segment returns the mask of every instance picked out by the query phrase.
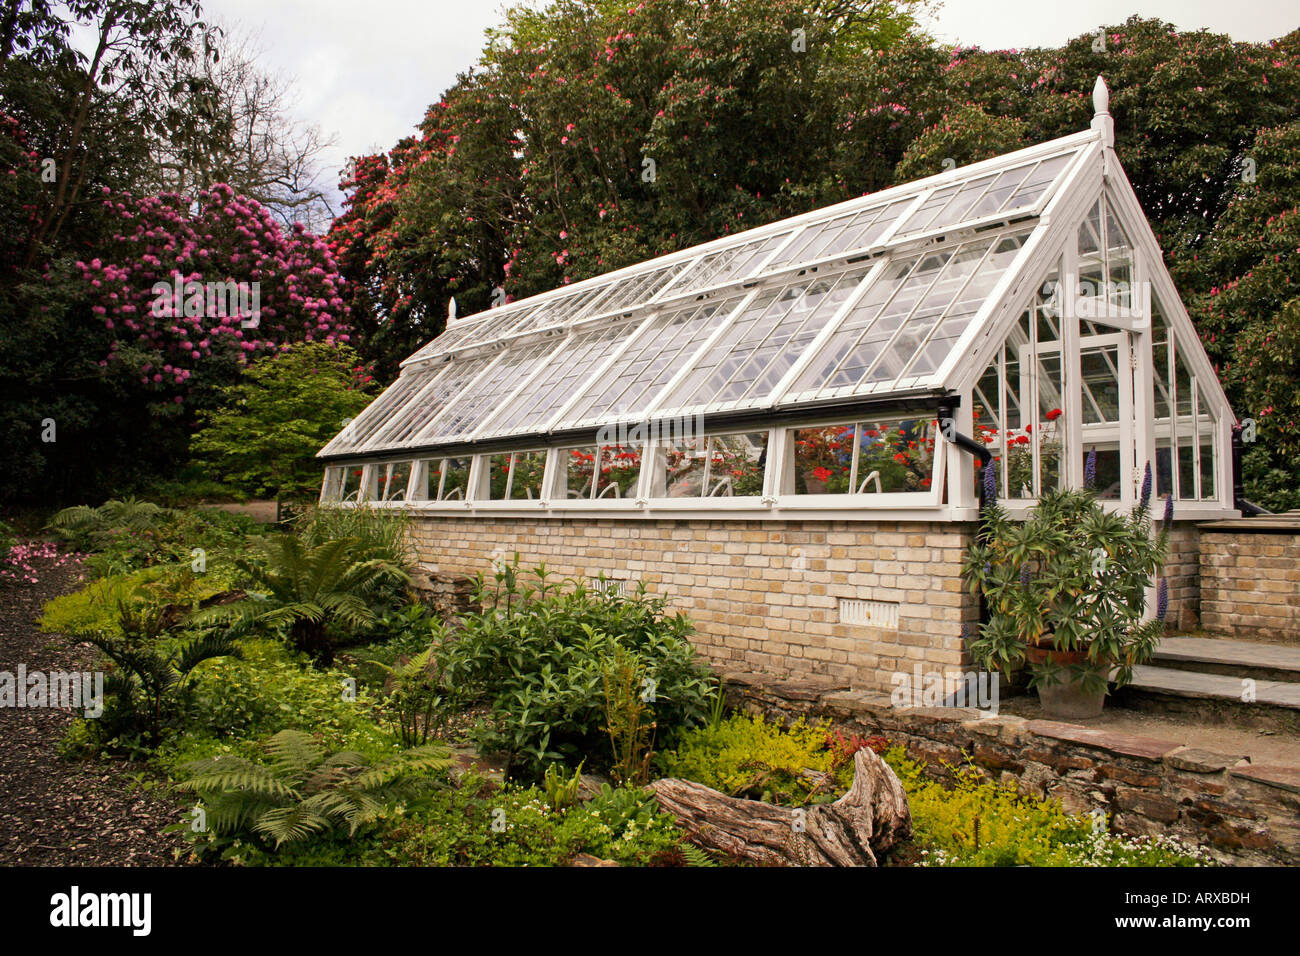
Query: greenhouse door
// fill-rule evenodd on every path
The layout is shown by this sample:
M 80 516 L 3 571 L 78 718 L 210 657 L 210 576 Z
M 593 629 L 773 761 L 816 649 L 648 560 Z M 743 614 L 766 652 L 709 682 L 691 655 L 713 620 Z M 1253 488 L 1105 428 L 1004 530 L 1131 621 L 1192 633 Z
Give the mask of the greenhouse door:
M 1093 485 L 1100 499 L 1117 501 L 1126 500 L 1125 476 L 1133 476 L 1135 464 L 1134 377 L 1131 335 L 1124 330 L 1095 335 L 1084 335 L 1080 338 L 1078 406 L 1081 410 L 1079 429 L 1065 429 L 1067 436 L 1079 435 L 1082 441 L 1066 439 L 1067 453 L 1080 456 L 1082 475 L 1090 452 L 1095 454 L 1095 479 Z M 1039 365 L 1051 364 L 1059 369 L 1061 360 L 1061 344 L 1058 340 L 1038 343 Z M 1028 371 L 1032 366 L 1027 345 L 1021 347 L 1021 369 Z M 1067 360 L 1066 383 L 1070 379 Z

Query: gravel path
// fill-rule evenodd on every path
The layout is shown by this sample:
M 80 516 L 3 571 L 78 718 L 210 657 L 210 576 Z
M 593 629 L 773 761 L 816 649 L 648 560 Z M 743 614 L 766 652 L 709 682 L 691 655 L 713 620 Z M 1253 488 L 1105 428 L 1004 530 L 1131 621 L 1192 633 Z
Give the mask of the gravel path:
M 160 790 L 144 791 L 135 778 L 145 779 L 147 768 L 119 760 L 70 761 L 60 756 L 57 748 L 74 714 L 50 707 L 37 709 L 0 707 L 0 865 L 65 866 L 90 865 L 176 866 L 173 850 L 185 845 L 177 835 L 161 833 L 163 828 L 183 818 L 183 806 Z M 97 654 L 89 645 L 71 645 L 66 637 L 41 633 L 35 623 L 42 605 L 52 597 L 77 589 L 77 567 L 56 567 L 46 561 L 38 583 L 0 584 L 0 671 L 16 675 L 20 663 L 30 672 L 94 670 Z

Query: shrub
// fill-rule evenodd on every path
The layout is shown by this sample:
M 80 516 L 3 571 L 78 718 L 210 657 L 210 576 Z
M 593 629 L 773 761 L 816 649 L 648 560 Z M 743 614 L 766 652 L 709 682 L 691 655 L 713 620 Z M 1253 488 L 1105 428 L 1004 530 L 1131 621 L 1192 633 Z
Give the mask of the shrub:
M 535 781 L 553 760 L 576 765 L 581 758 L 607 769 L 612 763 L 603 686 L 604 672 L 619 646 L 632 656 L 654 690 L 653 719 L 661 739 L 670 742 L 679 731 L 706 719 L 714 680 L 697 660 L 686 636 L 692 628 L 685 616 L 666 614 L 664 599 L 587 590 L 580 582 L 552 583 L 544 567 L 535 570 L 537 585 L 522 583 L 514 566 L 502 567 L 489 587 L 480 578 L 478 598 L 488 606 L 484 613 L 468 616 L 458 632 L 439 641 L 447 681 L 467 701 L 488 700 L 493 718 L 476 731 L 483 748 L 512 755 L 514 769 Z
M 1134 666 L 1149 660 L 1163 631 L 1164 596 L 1156 620 L 1144 621 L 1145 593 L 1164 561 L 1173 503 L 1166 504 L 1165 520 L 1153 539 L 1148 508 L 1152 474 L 1148 465 L 1142 499 L 1129 515 L 1107 513 L 1090 490 L 1046 492 L 1025 522 L 1011 519 L 995 502 L 985 506 L 979 535 L 966 554 L 963 570 L 972 593 L 984 593 L 991 613 L 971 645 L 972 655 L 989 670 L 1011 670 L 1021 665 L 1035 648 L 1086 653 L 1086 662 L 1063 667 L 1048 659 L 1032 665 L 1034 686 L 1075 678 L 1088 687 L 1104 686 L 1112 666 L 1117 684 L 1129 682 Z
M 257 763 L 238 756 L 223 756 L 188 764 L 178 788 L 197 794 L 205 807 L 208 827 L 215 839 L 204 841 L 213 847 L 239 835 L 253 835 L 273 842 L 274 848 L 346 825 L 349 837 L 389 808 L 433 783 L 428 773 L 448 768 L 453 763 L 446 747 L 428 746 L 401 752 L 373 765 L 362 753 L 347 751 L 330 753 L 308 733 L 284 729 L 265 743 L 266 762 Z
M 175 624 L 202 603 L 228 590 L 234 582 L 233 567 L 211 567 L 205 574 L 194 575 L 186 566 L 154 566 L 131 572 L 110 575 L 91 582 L 79 591 L 57 597 L 46 603 L 38 623 L 43 631 L 79 637 L 97 633 L 121 635 L 119 608 L 124 601 L 147 592 L 161 608 L 170 608 L 170 616 Z
M 262 541 L 262 560 L 236 559 L 236 565 L 255 589 L 244 600 L 198 612 L 193 619 L 196 624 L 229 625 L 237 635 L 258 628 L 284 633 L 292 649 L 308 654 L 319 666 L 330 666 L 336 649 L 355 630 L 375 623 L 380 617 L 378 610 L 390 601 L 393 588 L 409 580 L 403 570 L 385 557 L 376 555 L 355 538 L 332 539 L 311 547 L 293 535 L 281 534 Z
M 676 748 L 657 756 L 663 775 L 696 781 L 730 795 L 794 806 L 833 800 L 852 783 L 853 761 L 842 761 L 828 747 L 828 722 L 809 725 L 802 719 L 786 729 L 759 716 L 735 715 L 715 725 L 693 729 L 682 734 Z

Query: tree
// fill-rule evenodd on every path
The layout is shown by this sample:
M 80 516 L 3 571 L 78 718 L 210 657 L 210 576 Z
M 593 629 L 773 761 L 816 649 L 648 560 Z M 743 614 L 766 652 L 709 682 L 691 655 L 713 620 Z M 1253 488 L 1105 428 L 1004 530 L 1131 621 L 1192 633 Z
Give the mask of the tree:
M 345 420 L 358 414 L 371 400 L 366 388 L 371 379 L 351 348 L 317 342 L 290 347 L 256 362 L 245 371 L 240 382 L 222 390 L 220 406 L 200 413 L 200 428 L 191 446 L 197 463 L 205 465 L 224 482 L 256 495 L 274 495 L 277 501 L 311 496 L 320 486 L 320 467 L 313 456 L 337 433 Z

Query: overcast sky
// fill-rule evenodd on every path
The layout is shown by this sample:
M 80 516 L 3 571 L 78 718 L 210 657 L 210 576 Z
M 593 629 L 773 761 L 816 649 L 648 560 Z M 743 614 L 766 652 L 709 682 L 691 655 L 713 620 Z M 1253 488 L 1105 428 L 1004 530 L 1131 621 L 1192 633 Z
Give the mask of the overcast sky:
M 328 155 L 328 181 L 334 182 L 347 156 L 387 150 L 418 123 L 427 105 L 454 83 L 457 74 L 475 63 L 487 27 L 499 23 L 503 4 L 493 0 L 302 0 L 204 0 L 204 14 L 225 24 L 258 34 L 268 69 L 296 79 L 299 116 L 336 138 L 338 144 Z M 1134 13 L 1171 21 L 1182 29 L 1208 28 L 1242 40 L 1256 41 L 1276 38 L 1300 26 L 1300 7 L 1292 0 L 1076 0 L 947 0 L 928 27 L 942 41 L 992 49 L 1055 46 L 1102 24 L 1121 22 Z

